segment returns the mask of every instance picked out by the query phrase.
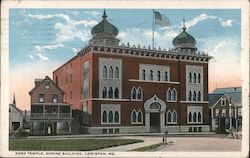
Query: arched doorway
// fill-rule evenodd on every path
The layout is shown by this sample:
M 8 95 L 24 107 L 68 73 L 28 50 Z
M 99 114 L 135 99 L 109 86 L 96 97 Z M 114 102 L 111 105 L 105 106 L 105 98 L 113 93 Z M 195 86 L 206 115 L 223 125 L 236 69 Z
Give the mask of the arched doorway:
M 164 111 L 165 113 L 166 106 L 165 102 L 159 98 L 155 95 L 153 97 L 148 100 L 144 103 L 145 115 L 145 125 L 147 128 L 149 133 L 150 132 L 161 132 L 164 126 L 164 121 L 165 116 Z

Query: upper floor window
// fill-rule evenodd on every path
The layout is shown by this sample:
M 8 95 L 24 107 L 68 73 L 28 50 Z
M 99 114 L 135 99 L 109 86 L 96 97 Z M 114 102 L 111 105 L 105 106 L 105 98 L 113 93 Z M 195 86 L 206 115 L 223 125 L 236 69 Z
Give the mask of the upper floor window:
M 153 80 L 153 70 L 150 70 L 149 79 L 152 80 Z
M 113 98 L 113 90 L 111 86 L 109 89 L 109 90 L 108 94 L 109 98 Z
M 170 101 L 171 101 L 171 91 L 172 90 L 168 89 L 167 94 L 167 100 Z
M 172 96 L 171 95 L 172 101 L 176 101 L 177 99 L 176 100 L 177 96 L 177 93 L 175 89 L 173 89 L 171 94 Z
M 199 72 L 198 77 L 198 83 L 201 83 L 201 74 Z
M 226 109 L 222 109 L 222 117 L 226 117 Z
M 109 78 L 113 78 L 113 69 L 110 65 L 109 72 Z
M 144 70 L 142 70 L 142 80 L 146 80 L 146 71 Z
M 140 87 L 139 87 L 137 91 L 137 99 L 141 100 L 142 98 L 142 91 Z
M 135 86 L 132 90 L 132 94 L 130 95 L 132 95 L 132 99 L 135 100 L 136 100 L 136 89 Z
M 222 98 L 221 101 L 221 105 L 224 106 L 226 105 L 226 98 Z
M 194 75 L 194 83 L 196 83 L 196 77 L 197 77 L 195 72 Z
M 114 96 L 115 94 L 115 99 L 118 99 L 119 97 L 119 91 L 117 87 L 115 89 Z
M 39 102 L 42 103 L 44 102 L 44 95 L 45 94 L 41 93 L 39 95 Z
M 105 86 L 103 89 L 103 98 L 107 98 L 107 88 Z
M 161 79 L 161 72 L 159 71 L 157 71 L 157 80 L 160 81 Z
M 192 93 L 193 92 L 189 91 L 188 96 L 188 100 L 191 101 L 192 101 Z
M 115 69 L 115 78 L 119 78 L 119 68 L 117 66 Z
M 164 73 L 164 81 L 168 81 L 168 72 L 166 70 Z
M 193 101 L 196 101 L 196 91 L 194 91 L 193 94 Z
M 193 122 L 196 122 L 197 120 L 196 116 L 196 112 L 194 112 L 193 115 Z
M 109 111 L 108 119 L 109 123 L 112 123 L 113 121 L 113 115 L 112 111 Z
M 198 99 L 196 100 L 201 101 L 201 92 L 199 90 L 198 95 Z
M 57 103 L 58 101 L 58 94 L 52 94 L 52 101 L 53 103 Z
M 131 91 L 131 99 L 134 100 L 142 100 L 143 96 L 143 92 L 141 88 L 140 87 L 138 88 L 133 87 Z
M 107 67 L 105 65 L 103 68 L 103 78 L 107 78 Z
M 190 71 L 189 76 L 189 83 L 192 83 L 192 73 Z
M 216 117 L 219 116 L 219 109 L 216 109 L 215 113 L 216 111 L 215 115 Z
M 198 122 L 202 122 L 201 119 L 201 114 L 202 113 L 198 112 Z
M 114 115 L 114 121 L 115 123 L 119 123 L 119 114 L 117 110 Z
M 45 88 L 48 89 L 49 89 L 50 85 L 50 82 L 49 81 L 45 81 Z
M 102 119 L 103 123 L 107 123 L 107 115 L 106 111 L 104 111 L 102 117 Z
M 192 113 L 190 111 L 188 116 L 189 120 L 188 118 L 189 122 L 192 122 Z

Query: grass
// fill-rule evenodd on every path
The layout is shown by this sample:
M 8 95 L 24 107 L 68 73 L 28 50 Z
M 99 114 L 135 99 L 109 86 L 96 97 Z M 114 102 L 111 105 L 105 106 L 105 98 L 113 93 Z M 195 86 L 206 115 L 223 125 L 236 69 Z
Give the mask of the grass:
M 162 142 L 160 143 L 154 144 L 147 146 L 142 147 L 131 150 L 132 151 L 151 151 L 163 145 L 165 145 L 167 144 Z
M 123 145 L 136 143 L 140 142 L 144 142 L 142 140 L 130 139 L 70 139 L 52 140 L 48 140 L 28 139 L 11 139 L 9 142 L 9 150 L 22 151 L 32 151 L 36 150 L 41 151 L 87 151 L 100 149 L 110 147 Z

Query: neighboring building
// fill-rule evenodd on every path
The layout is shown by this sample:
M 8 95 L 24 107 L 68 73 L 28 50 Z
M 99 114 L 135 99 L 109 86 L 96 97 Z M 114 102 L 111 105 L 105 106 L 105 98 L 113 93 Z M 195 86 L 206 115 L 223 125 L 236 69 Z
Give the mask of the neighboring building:
M 104 12 L 102 21 L 91 29 L 92 36 L 87 46 L 80 50 L 77 55 L 53 72 L 53 78 L 57 85 L 65 91 L 64 101 L 73 104 L 73 115 L 89 133 L 128 133 L 151 132 L 164 132 L 167 130 L 170 132 L 193 132 L 210 131 L 209 120 L 208 95 L 208 62 L 211 57 L 201 52 L 195 47 L 196 41 L 192 36 L 187 33 L 185 25 L 183 25 L 182 31 L 173 41 L 174 48 L 168 50 L 164 50 L 131 45 L 119 45 L 119 41 L 116 37 L 118 34 L 118 29 L 108 22 L 106 13 Z
M 63 102 L 63 98 L 64 92 L 47 76 L 46 75 L 45 79 L 36 79 L 35 82 L 35 86 L 29 93 L 31 97 L 31 114 L 30 118 L 31 128 L 31 134 L 34 135 L 48 135 L 67 134 L 71 134 L 71 122 L 72 120 L 71 105 L 67 103 Z
M 239 87 L 235 88 L 219 88 L 215 89 L 213 93 L 209 95 L 209 103 L 211 122 L 211 130 L 214 131 L 221 133 L 224 133 L 226 128 L 227 129 L 233 128 L 236 129 L 240 129 L 242 125 L 242 116 L 241 112 L 242 107 L 241 100 L 241 89 L 242 88 Z
M 9 104 L 9 132 L 16 131 L 22 128 L 23 126 L 23 119 L 24 117 L 22 111 L 16 107 L 15 95 L 14 93 L 13 103 L 11 104 Z

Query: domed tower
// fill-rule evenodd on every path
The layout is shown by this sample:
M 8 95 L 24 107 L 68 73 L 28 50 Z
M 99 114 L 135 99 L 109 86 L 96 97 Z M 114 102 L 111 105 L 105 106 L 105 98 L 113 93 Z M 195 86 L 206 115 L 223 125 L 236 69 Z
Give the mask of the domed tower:
M 118 34 L 118 30 L 115 26 L 108 22 L 107 17 L 105 10 L 104 11 L 102 18 L 103 18 L 102 21 L 92 28 L 91 33 L 93 35 L 92 39 L 90 39 L 89 43 L 92 44 L 101 45 L 118 46 L 119 44 L 119 39 L 116 38 L 116 37 Z
M 173 39 L 172 44 L 175 46 L 174 49 L 186 49 L 197 50 L 196 46 L 195 48 L 196 42 L 196 41 L 194 37 L 186 32 L 185 22 L 183 19 L 183 24 L 182 31 L 178 36 Z

